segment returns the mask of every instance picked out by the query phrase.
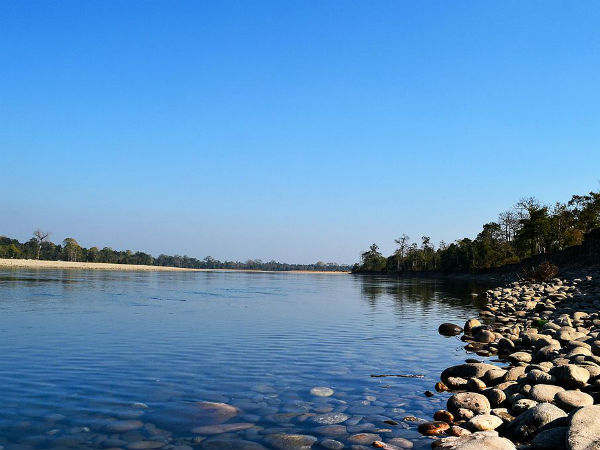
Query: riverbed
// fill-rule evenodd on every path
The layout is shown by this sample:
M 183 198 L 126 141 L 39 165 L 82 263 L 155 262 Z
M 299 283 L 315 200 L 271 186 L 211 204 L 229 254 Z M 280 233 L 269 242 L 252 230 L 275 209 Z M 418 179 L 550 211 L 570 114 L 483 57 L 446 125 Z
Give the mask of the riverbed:
M 0 444 L 5 448 L 77 448 L 252 449 L 301 448 L 304 444 L 316 449 L 370 445 L 375 437 L 405 448 L 430 448 L 431 439 L 420 435 L 408 416 L 426 418 L 444 406 L 447 395 L 425 396 L 445 367 L 463 362 L 468 357 L 458 337 L 442 337 L 436 331 L 441 322 L 461 323 L 479 313 L 476 295 L 490 286 L 460 281 L 286 273 L 137 272 L 112 271 L 7 269 L 0 271 L 0 381 L 3 387 L 0 414 Z M 371 375 L 420 375 L 424 377 L 375 377 Z

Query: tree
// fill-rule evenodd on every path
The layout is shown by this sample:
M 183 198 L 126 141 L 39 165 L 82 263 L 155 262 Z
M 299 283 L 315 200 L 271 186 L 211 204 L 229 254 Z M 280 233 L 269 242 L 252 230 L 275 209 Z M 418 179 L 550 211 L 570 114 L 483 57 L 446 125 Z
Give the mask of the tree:
M 379 272 L 385 269 L 386 265 L 386 258 L 379 252 L 379 248 L 376 244 L 372 244 L 368 251 L 361 253 L 362 270 L 368 272 Z
M 82 248 L 74 238 L 66 238 L 63 242 L 63 251 L 67 260 L 70 261 L 78 261 L 80 258 L 82 252 Z
M 43 242 L 47 239 L 50 234 L 49 232 L 45 232 L 39 229 L 36 229 L 33 233 L 33 235 L 37 242 L 37 252 L 36 259 L 40 260 L 40 255 L 41 249 Z
M 410 239 L 409 235 L 404 234 L 396 240 L 395 238 L 395 242 L 398 247 L 395 252 L 396 259 L 397 263 L 396 270 L 400 271 L 402 265 L 403 265 Z

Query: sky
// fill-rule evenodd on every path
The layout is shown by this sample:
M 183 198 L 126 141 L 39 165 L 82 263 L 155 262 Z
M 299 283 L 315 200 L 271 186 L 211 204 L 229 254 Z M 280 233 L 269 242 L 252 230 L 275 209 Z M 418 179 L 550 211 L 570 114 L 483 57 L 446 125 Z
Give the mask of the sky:
M 393 251 L 395 238 L 406 232 L 415 241 L 428 234 L 434 242 L 476 236 L 482 226 L 524 196 L 535 196 L 545 202 L 562 201 L 600 187 L 600 7 L 597 2 L 517 1 L 197 1 L 4 1 L 0 3 L 0 234 L 27 241 L 36 227 L 50 231 L 54 243 L 73 236 L 81 245 L 195 256 L 239 260 L 254 258 L 302 263 L 321 261 L 351 263 L 374 241 L 386 255 Z

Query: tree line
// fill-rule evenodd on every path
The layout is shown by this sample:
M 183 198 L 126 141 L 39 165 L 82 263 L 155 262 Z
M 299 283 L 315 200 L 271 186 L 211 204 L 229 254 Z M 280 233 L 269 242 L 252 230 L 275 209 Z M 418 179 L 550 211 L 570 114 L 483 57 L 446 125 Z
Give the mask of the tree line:
M 48 240 L 50 233 L 40 230 L 36 230 L 27 242 L 21 243 L 16 239 L 0 236 L 0 258 L 19 259 L 36 259 L 56 261 L 70 261 L 162 266 L 202 269 L 228 269 L 282 271 L 296 271 L 300 270 L 317 271 L 349 271 L 351 266 L 331 262 L 327 263 L 320 261 L 313 264 L 292 264 L 273 261 L 264 262 L 259 259 L 244 261 L 220 261 L 212 257 L 208 256 L 201 260 L 193 257 L 177 255 L 172 256 L 163 254 L 156 257 L 144 252 L 134 252 L 130 250 L 121 251 L 106 247 L 100 249 L 96 247 L 87 248 L 83 247 L 73 238 L 65 238 L 61 244 L 56 244 Z
M 449 244 L 442 241 L 435 247 L 429 236 L 422 236 L 420 242 L 411 242 L 410 237 L 404 234 L 395 241 L 397 247 L 394 253 L 386 258 L 382 255 L 377 244 L 372 244 L 368 250 L 361 253 L 360 263 L 353 265 L 353 272 L 415 272 L 422 271 L 467 272 L 496 267 L 518 262 L 525 258 L 549 252 L 561 250 L 567 247 L 581 244 L 586 233 L 600 226 L 600 192 L 591 192 L 586 195 L 575 195 L 566 203 L 557 202 L 553 205 L 546 205 L 533 197 L 523 198 L 510 209 L 499 214 L 497 221 L 484 224 L 481 231 L 475 239 L 463 238 Z

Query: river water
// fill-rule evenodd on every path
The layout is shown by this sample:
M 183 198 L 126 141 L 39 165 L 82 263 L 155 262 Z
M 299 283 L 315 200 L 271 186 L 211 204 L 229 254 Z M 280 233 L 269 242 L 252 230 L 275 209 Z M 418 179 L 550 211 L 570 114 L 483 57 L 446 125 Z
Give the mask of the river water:
M 466 319 L 477 316 L 479 308 L 473 295 L 487 287 L 465 282 L 320 274 L 268 273 L 69 271 L 54 270 L 0 270 L 0 445 L 6 449 L 41 448 L 291 449 L 310 444 L 315 449 L 369 445 L 375 436 L 409 448 L 430 448 L 431 440 L 417 434 L 416 423 L 402 420 L 407 416 L 428 418 L 445 404 L 446 394 L 426 397 L 443 369 L 468 357 L 459 338 L 439 336 L 436 329 L 442 321 L 463 324 Z M 382 374 L 423 374 L 425 378 L 370 377 Z

